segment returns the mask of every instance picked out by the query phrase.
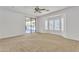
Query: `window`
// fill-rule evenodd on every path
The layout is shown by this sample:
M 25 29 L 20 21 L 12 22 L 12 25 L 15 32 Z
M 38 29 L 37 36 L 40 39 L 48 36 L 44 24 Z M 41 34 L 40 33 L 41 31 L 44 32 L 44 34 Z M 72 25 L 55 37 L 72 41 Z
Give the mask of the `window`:
M 59 18 L 55 19 L 54 20 L 54 30 L 57 31 L 61 31 L 61 19 Z
M 48 20 L 45 20 L 45 30 L 48 30 Z
M 51 20 L 49 22 L 49 30 L 51 30 L 51 32 L 54 28 L 54 22 L 55 21 Z
M 56 31 L 62 31 L 63 29 L 63 19 L 62 18 L 57 16 L 58 17 L 54 17 L 50 19 L 45 21 L 45 30 Z

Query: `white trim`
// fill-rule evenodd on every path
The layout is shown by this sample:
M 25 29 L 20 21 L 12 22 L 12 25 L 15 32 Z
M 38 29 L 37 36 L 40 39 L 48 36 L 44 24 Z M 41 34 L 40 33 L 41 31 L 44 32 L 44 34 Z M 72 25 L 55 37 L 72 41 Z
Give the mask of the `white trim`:
M 4 36 L 0 36 L 0 39 L 2 39 L 14 37 L 24 35 L 25 33 L 24 34 L 20 34 L 12 35 Z
M 79 41 L 79 38 L 67 35 L 63 35 L 64 38 L 67 38 L 73 40 Z

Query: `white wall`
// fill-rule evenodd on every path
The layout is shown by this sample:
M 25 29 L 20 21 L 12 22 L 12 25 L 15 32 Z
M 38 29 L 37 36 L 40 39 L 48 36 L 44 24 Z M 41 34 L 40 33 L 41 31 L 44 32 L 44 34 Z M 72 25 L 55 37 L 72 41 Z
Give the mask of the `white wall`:
M 66 8 L 66 9 L 55 12 L 51 13 L 50 14 L 38 17 L 37 20 L 39 20 L 39 24 L 38 29 L 39 27 L 39 32 L 45 32 L 46 34 L 46 32 L 50 33 L 54 33 L 56 32 L 45 31 L 44 28 L 44 24 L 45 26 L 44 21 L 48 19 L 49 19 L 49 18 L 54 16 L 57 15 L 62 14 L 64 18 L 65 23 L 64 24 L 64 32 L 60 33 L 55 33 L 57 34 L 65 36 L 64 37 L 76 40 L 79 40 L 79 7 L 69 7 L 71 8 Z
M 25 33 L 25 27 L 24 29 L 25 24 L 24 22 L 25 18 L 24 15 L 14 12 L 8 11 L 9 10 L 5 10 L 1 8 L 0 9 L 0 38 L 3 38 L 12 36 L 21 35 Z

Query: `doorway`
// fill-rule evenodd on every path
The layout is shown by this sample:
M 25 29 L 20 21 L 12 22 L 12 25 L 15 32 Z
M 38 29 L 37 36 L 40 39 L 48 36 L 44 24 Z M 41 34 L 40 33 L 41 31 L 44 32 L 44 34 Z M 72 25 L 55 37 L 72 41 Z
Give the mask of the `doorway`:
M 26 34 L 27 33 L 31 33 L 36 32 L 36 19 L 34 18 L 26 18 L 25 24 L 26 22 L 25 27 Z

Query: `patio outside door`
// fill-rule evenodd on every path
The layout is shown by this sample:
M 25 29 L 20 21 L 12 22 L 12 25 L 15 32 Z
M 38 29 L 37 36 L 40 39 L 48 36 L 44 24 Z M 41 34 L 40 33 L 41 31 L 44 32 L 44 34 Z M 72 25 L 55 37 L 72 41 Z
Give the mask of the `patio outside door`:
M 32 33 L 36 31 L 35 24 L 36 22 L 35 18 L 26 18 L 26 22 L 25 29 L 26 33 Z

